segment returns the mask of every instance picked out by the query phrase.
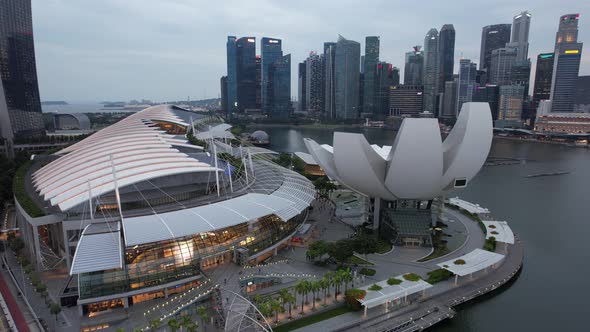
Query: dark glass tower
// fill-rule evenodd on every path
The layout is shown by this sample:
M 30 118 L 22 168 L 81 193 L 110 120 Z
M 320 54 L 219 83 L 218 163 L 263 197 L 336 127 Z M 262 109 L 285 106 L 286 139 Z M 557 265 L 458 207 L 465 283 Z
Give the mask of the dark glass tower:
M 299 63 L 298 68 L 298 111 L 307 111 L 306 99 L 306 92 L 307 88 L 306 87 L 306 61 Z
M 220 79 L 221 102 L 221 109 L 223 112 L 227 112 L 227 76 L 222 76 Z
M 537 56 L 537 68 L 535 71 L 535 84 L 533 88 L 533 108 L 536 110 L 539 105 L 539 101 L 544 100 L 549 100 L 551 97 L 551 79 L 553 75 L 553 61 L 555 58 L 553 53 L 542 53 Z
M 0 5 L 0 74 L 1 78 L 0 93 L 0 136 L 10 141 L 17 139 L 44 136 L 44 127 L 37 79 L 31 8 L 31 0 L 1 0 Z
M 360 58 L 360 43 L 350 40 L 348 40 L 340 35 L 336 46 L 335 63 L 335 104 L 336 118 L 341 119 L 354 119 L 358 118 L 359 110 Z
M 287 54 L 269 66 L 268 73 L 269 82 L 268 91 L 268 103 L 271 117 L 280 118 L 285 118 L 289 116 L 292 110 L 291 101 L 291 55 Z
M 392 64 L 385 62 L 380 62 L 377 66 L 376 86 L 377 90 L 376 95 L 376 105 L 377 111 L 376 115 L 380 118 L 383 118 L 388 115 L 389 107 L 389 96 L 390 86 L 399 85 L 394 83 L 394 72 Z M 398 74 L 398 82 L 399 84 L 399 71 Z
M 425 35 L 424 46 L 424 65 L 423 74 L 424 96 L 423 103 L 424 111 L 435 114 L 436 108 L 436 98 L 438 91 L 437 85 L 439 80 L 438 71 L 438 40 L 439 38 L 437 29 L 433 28 Z
M 226 111 L 229 117 L 237 110 L 237 67 L 237 46 L 236 42 L 237 40 L 235 36 L 228 36 L 226 45 L 227 59 L 227 80 L 226 78 L 227 86 L 227 109 Z
M 482 70 L 487 69 L 488 73 L 491 66 L 492 51 L 497 49 L 504 48 L 506 44 L 510 42 L 511 28 L 511 24 L 497 24 L 483 27 L 482 30 L 481 46 L 480 51 L 480 65 L 479 69 Z
M 324 114 L 325 117 L 330 119 L 335 118 L 335 63 L 336 47 L 336 43 L 332 42 L 325 42 L 324 46 Z
M 439 60 L 438 75 L 439 73 L 438 91 L 439 93 L 444 92 L 445 82 L 449 81 L 453 81 L 454 58 L 455 42 L 455 31 L 452 24 L 444 24 L 440 32 L 439 39 Z
M 272 83 L 270 73 L 274 64 L 281 62 L 283 58 L 282 45 L 282 40 L 274 38 L 263 37 L 261 41 L 261 97 L 262 111 L 267 114 L 273 113 L 271 101 L 272 97 L 272 93 L 270 90 Z
M 583 44 L 577 41 L 579 14 L 569 14 L 561 16 L 558 31 L 556 35 L 555 56 L 552 78 L 551 98 L 552 104 L 552 112 L 573 112 L 573 104 L 578 76 Z
M 457 95 L 456 110 L 455 115 L 458 115 L 464 102 L 471 102 L 475 89 L 477 85 L 476 80 L 477 71 L 476 68 L 476 64 L 472 62 L 468 59 L 461 59 L 459 69 L 459 75 L 457 87 Z
M 236 41 L 236 59 L 237 63 L 236 67 L 237 75 L 237 100 L 238 104 L 237 109 L 240 113 L 247 109 L 256 109 L 256 45 L 254 37 L 242 37 Z
M 404 81 L 404 85 L 408 85 L 419 86 L 423 84 L 422 78 L 424 59 L 422 51 L 420 51 L 421 46 L 414 46 L 412 52 L 407 52 L 406 55 L 405 60 Z
M 378 110 L 375 94 L 377 89 L 376 84 L 377 65 L 379 62 L 379 36 L 367 36 L 365 42 L 364 71 L 363 97 L 363 112 L 366 113 L 377 114 Z

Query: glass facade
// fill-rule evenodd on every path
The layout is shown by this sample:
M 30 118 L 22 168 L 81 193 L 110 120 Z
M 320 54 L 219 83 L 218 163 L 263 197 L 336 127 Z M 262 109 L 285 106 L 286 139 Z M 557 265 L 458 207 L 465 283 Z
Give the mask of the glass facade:
M 426 35 L 424 41 L 424 58 L 423 81 L 424 96 L 423 101 L 423 111 L 435 114 L 436 106 L 437 84 L 439 79 L 438 74 L 438 44 L 439 38 L 437 29 L 432 28 Z
M 261 40 L 261 101 L 262 111 L 268 114 L 272 112 L 272 100 L 271 102 L 272 86 L 271 81 L 272 79 L 270 74 L 272 66 L 276 63 L 281 61 L 283 57 L 282 46 L 282 41 L 279 39 L 264 37 Z
M 0 96 L 0 133 L 5 138 L 15 139 L 26 138 L 45 135 L 37 79 L 30 0 L 2 0 L 0 4 L 0 74 L 2 82 L 0 86 L 3 90 Z
M 247 248 L 251 254 L 255 254 L 269 247 L 293 233 L 305 218 L 306 211 L 286 222 L 273 215 L 267 216 L 250 223 L 245 223 L 211 232 L 200 233 L 192 236 L 154 243 L 150 243 L 126 248 L 125 253 L 125 269 L 79 274 L 80 299 L 90 298 L 121 293 L 133 290 L 162 285 L 198 275 L 209 266 L 218 264 L 232 257 L 234 249 L 241 247 Z
M 440 31 L 439 40 L 439 46 L 438 51 L 439 55 L 438 76 L 439 74 L 438 91 L 439 93 L 444 92 L 445 86 L 445 82 L 453 81 L 454 56 L 455 44 L 455 30 L 453 24 L 445 24 Z
M 237 103 L 237 53 L 236 36 L 228 36 L 227 41 L 226 47 L 227 55 L 227 78 L 226 76 L 227 89 L 226 93 L 227 97 L 227 114 L 230 115 L 236 111 Z
M 268 102 L 271 117 L 289 117 L 292 106 L 291 108 L 291 55 L 287 54 L 269 67 L 269 86 L 267 102 Z
M 534 109 L 536 110 L 541 100 L 549 100 L 550 96 L 553 69 L 554 61 L 554 53 L 540 53 L 537 57 L 533 95 Z
M 483 27 L 482 30 L 481 46 L 480 51 L 480 70 L 485 70 L 489 71 L 491 67 L 492 51 L 497 49 L 504 48 L 510 40 L 511 32 L 511 24 L 497 24 Z
M 379 113 L 377 109 L 375 94 L 377 89 L 375 85 L 377 73 L 377 65 L 379 62 L 379 36 L 367 36 L 365 40 L 364 72 L 363 97 L 363 112 L 375 114 Z
M 240 113 L 247 109 L 256 109 L 256 48 L 255 37 L 243 37 L 237 40 L 236 47 L 237 79 L 237 108 Z
M 358 118 L 359 112 L 359 96 L 360 74 L 359 70 L 360 66 L 360 45 L 357 41 L 348 40 L 340 36 L 336 46 L 335 59 L 335 114 L 337 119 L 354 119 Z

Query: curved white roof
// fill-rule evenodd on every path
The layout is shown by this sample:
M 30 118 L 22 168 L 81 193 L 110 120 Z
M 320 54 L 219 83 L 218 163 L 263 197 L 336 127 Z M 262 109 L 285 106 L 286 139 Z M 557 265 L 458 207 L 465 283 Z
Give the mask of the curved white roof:
M 113 164 L 116 171 L 117 182 L 120 187 L 159 177 L 183 173 L 201 172 L 216 170 L 211 166 L 173 148 L 178 146 L 198 149 L 202 148 L 188 144 L 187 140 L 169 134 L 154 125 L 154 121 L 164 121 L 183 126 L 190 126 L 170 105 L 157 105 L 133 114 L 126 118 L 59 152 L 65 155 L 45 166 L 33 174 L 32 180 L 35 188 L 45 200 L 65 211 L 88 200 L 90 184 L 92 196 L 96 197 L 114 190 Z
M 382 146 L 370 145 L 362 134 L 338 132 L 334 133 L 334 146 L 320 145 L 310 139 L 303 140 L 309 152 L 329 177 L 358 192 L 371 197 L 379 197 L 387 200 L 404 199 L 430 199 L 455 188 L 457 179 L 465 183 L 456 187 L 463 187 L 474 177 L 484 164 L 490 149 L 493 135 L 491 112 L 487 103 L 478 103 L 470 102 L 464 104 L 456 124 L 443 143 L 436 119 L 420 118 L 406 118 L 403 122 L 392 146 Z

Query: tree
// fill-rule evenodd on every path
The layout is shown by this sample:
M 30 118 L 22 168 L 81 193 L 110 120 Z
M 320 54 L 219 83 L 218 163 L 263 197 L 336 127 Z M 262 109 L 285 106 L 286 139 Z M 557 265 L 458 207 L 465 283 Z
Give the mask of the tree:
M 61 306 L 59 304 L 55 303 L 51 303 L 49 307 L 50 311 L 51 314 L 55 315 L 55 319 L 57 323 L 57 316 L 62 310 Z
M 270 300 L 269 305 L 270 309 L 275 315 L 275 323 L 278 323 L 278 315 L 282 308 L 281 303 L 276 299 L 271 297 Z
M 350 268 L 346 268 L 346 270 L 342 270 L 342 281 L 344 282 L 345 286 L 345 292 L 347 291 L 348 287 L 348 283 L 353 281 L 353 276 L 351 272 Z
M 330 245 L 329 243 L 323 240 L 318 240 L 309 245 L 308 248 L 307 253 L 312 259 L 319 258 L 321 259 L 322 256 L 328 253 L 328 248 L 329 250 Z
M 183 326 L 184 327 L 188 329 L 188 326 L 192 324 L 193 323 L 190 315 L 185 315 L 181 317 L 180 326 L 181 332 L 182 330 Z
M 123 328 L 118 328 L 117 327 L 116 332 L 125 332 L 125 329 Z
M 306 294 L 307 288 L 305 284 L 307 282 L 303 280 L 299 280 L 297 284 L 295 285 L 295 289 L 298 294 L 301 295 L 301 314 L 303 314 L 304 304 L 304 294 Z
M 292 306 L 296 301 L 296 297 L 290 292 L 288 292 L 285 296 L 283 300 L 289 305 L 289 318 L 292 318 Z
M 324 305 L 326 304 L 327 296 L 327 291 L 329 287 L 329 281 L 325 278 L 323 278 L 319 280 L 319 284 L 320 288 L 324 291 Z
M 196 310 L 202 321 L 204 325 L 203 328 L 205 329 L 207 324 L 208 324 L 209 319 L 209 315 L 207 309 L 203 306 L 198 306 Z
M 167 324 L 171 331 L 174 332 L 180 327 L 180 325 L 178 321 L 174 318 L 170 318 L 172 319 L 169 319 Z
M 150 329 L 155 330 L 161 326 L 161 320 L 159 319 L 152 319 L 149 323 L 149 325 Z
M 352 256 L 354 251 L 353 246 L 350 240 L 339 240 L 330 245 L 328 249 L 328 254 L 339 262 L 344 262 L 348 257 Z
M 279 291 L 279 297 L 283 310 L 285 309 L 286 300 L 285 300 L 288 295 L 290 294 L 288 289 L 284 288 Z

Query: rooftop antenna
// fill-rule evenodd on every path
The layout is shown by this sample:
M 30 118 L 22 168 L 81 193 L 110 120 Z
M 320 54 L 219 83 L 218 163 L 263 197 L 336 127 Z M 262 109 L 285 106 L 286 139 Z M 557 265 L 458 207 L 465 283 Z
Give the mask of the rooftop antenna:
M 114 182 L 116 199 L 119 213 L 121 218 L 121 222 L 123 219 L 123 215 L 121 205 L 120 196 L 117 179 L 115 166 L 112 154 L 109 157 L 111 163 L 112 171 Z

